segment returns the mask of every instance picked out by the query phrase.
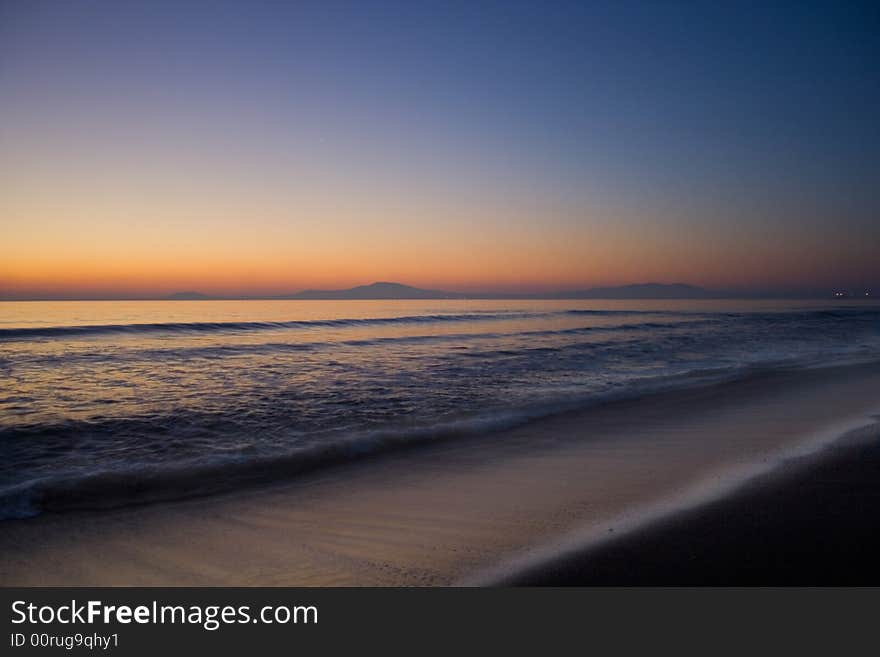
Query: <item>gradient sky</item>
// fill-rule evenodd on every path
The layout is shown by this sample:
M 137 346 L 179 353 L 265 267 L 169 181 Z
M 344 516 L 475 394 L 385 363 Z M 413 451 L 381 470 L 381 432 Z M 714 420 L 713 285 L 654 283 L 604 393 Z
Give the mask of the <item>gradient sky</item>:
M 750 290 L 877 286 L 880 282 L 880 6 L 875 3 L 749 3 L 351 2 L 12 2 L 0 0 L 0 297 L 141 296 L 193 289 L 211 293 L 283 293 L 309 287 L 345 287 L 381 279 L 450 290 L 527 291 L 653 281 Z

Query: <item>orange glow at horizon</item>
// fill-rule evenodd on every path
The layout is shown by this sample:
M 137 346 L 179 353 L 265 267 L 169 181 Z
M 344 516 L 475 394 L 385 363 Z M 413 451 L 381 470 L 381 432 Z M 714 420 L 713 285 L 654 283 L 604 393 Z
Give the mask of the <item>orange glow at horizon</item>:
M 803 291 L 880 285 L 877 138 L 874 115 L 875 44 L 859 11 L 833 9 L 828 18 L 778 22 L 780 30 L 756 29 L 749 49 L 712 31 L 726 23 L 709 11 L 641 9 L 637 14 L 573 6 L 536 15 L 534 6 L 463 7 L 453 13 L 415 7 L 311 7 L 308 3 L 230 4 L 230 10 L 203 11 L 176 3 L 95 3 L 69 9 L 17 3 L 0 18 L 0 299 L 160 297 L 184 290 L 224 296 L 284 295 L 308 288 L 338 289 L 380 281 L 465 293 L 536 293 L 651 282 L 691 284 L 724 291 Z M 748 33 L 755 12 L 732 12 L 730 18 Z M 828 87 L 816 103 L 818 83 Z
M 698 250 L 656 239 L 634 239 L 609 231 L 591 236 L 588 229 L 550 238 L 533 229 L 499 234 L 439 235 L 377 236 L 362 232 L 338 244 L 332 229 L 300 239 L 294 231 L 262 240 L 248 239 L 247 230 L 206 236 L 202 243 L 173 233 L 148 239 L 100 239 L 76 229 L 72 234 L 47 231 L 39 239 L 5 243 L 0 249 L 0 296 L 62 296 L 161 296 L 186 289 L 217 295 L 266 295 L 292 293 L 307 288 L 339 289 L 386 279 L 425 288 L 467 292 L 539 292 L 641 282 L 684 282 L 711 287 L 762 285 L 768 280 L 795 285 L 805 266 L 797 267 L 801 254 L 795 249 L 785 257 L 765 257 L 755 245 L 733 250 L 703 242 Z M 835 275 L 831 262 L 824 273 Z
M 531 189 L 488 189 L 480 195 L 456 195 L 412 181 L 343 180 L 332 176 L 284 185 L 277 180 L 257 183 L 205 165 L 180 182 L 180 171 L 161 173 L 158 166 L 136 171 L 84 165 L 78 170 L 45 165 L 40 176 L 7 166 L 0 215 L 0 298 L 162 296 L 185 290 L 228 296 L 288 294 L 307 288 L 340 289 L 384 279 L 424 288 L 466 292 L 542 292 L 644 282 L 682 282 L 716 288 L 743 288 L 772 285 L 796 287 L 811 279 L 852 276 L 875 268 L 871 245 L 854 239 L 829 250 L 831 227 L 768 239 L 765 234 L 741 232 L 735 222 L 714 225 L 686 216 L 670 216 L 533 195 Z

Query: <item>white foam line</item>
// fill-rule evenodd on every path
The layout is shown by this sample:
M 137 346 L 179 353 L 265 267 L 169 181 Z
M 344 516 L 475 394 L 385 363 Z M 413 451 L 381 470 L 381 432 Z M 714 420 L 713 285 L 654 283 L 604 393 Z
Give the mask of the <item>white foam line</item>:
M 527 549 L 495 565 L 465 576 L 452 584 L 455 586 L 503 586 L 511 577 L 556 560 L 573 556 L 634 532 L 655 521 L 723 499 L 753 480 L 781 468 L 792 460 L 818 453 L 851 434 L 873 427 L 880 428 L 876 417 L 880 409 L 807 435 L 806 439 L 770 454 L 758 462 L 731 468 L 701 480 L 679 492 L 655 502 L 621 514 L 597 526 L 581 527 L 570 531 L 557 540 Z

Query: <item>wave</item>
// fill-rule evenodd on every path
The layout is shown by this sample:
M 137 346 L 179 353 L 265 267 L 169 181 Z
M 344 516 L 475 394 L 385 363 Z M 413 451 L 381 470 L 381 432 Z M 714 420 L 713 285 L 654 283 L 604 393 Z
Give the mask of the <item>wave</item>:
M 343 440 L 337 438 L 318 444 L 300 447 L 285 453 L 244 456 L 223 456 L 184 463 L 153 465 L 62 476 L 50 476 L 34 479 L 0 490 L 0 519 L 29 517 L 45 512 L 58 512 L 80 509 L 110 508 L 187 498 L 229 491 L 244 485 L 257 485 L 286 480 L 296 475 L 319 467 L 340 464 L 376 453 L 423 443 L 427 441 L 452 438 L 511 427 L 528 420 L 531 416 L 529 412 L 502 412 L 496 414 L 441 423 L 429 426 L 365 431 Z
M 178 322 L 156 323 L 89 325 L 50 326 L 46 327 L 27 327 L 0 329 L 0 341 L 51 337 L 88 336 L 107 334 L 133 334 L 163 332 L 182 333 L 258 331 L 320 327 L 344 327 L 453 322 L 465 322 L 528 318 L 546 316 L 542 313 L 468 313 L 464 314 L 440 314 L 405 316 L 378 318 L 348 318 L 317 320 L 304 320 L 252 322 Z
M 540 312 L 476 312 L 458 314 L 437 314 L 368 318 L 347 318 L 312 320 L 221 322 L 177 322 L 29 327 L 0 328 L 0 341 L 23 340 L 43 338 L 113 334 L 172 333 L 236 332 L 318 328 L 374 326 L 406 324 L 425 324 L 455 322 L 471 322 L 545 318 L 564 315 L 609 316 L 659 315 L 678 316 L 696 316 L 709 314 L 692 312 L 629 310 L 567 310 Z
M 593 326 L 502 332 L 478 332 L 391 336 L 380 336 L 369 338 L 326 341 L 262 342 L 255 344 L 225 344 L 202 346 L 178 346 L 163 348 L 133 349 L 124 355 L 117 350 L 109 353 L 98 351 L 66 352 L 62 354 L 42 354 L 29 357 L 28 363 L 55 364 L 69 363 L 74 361 L 101 362 L 105 360 L 171 358 L 208 358 L 217 356 L 259 353 L 306 352 L 338 347 L 370 347 L 386 345 L 403 345 L 444 342 L 456 342 L 469 343 L 483 340 L 585 335 L 621 332 L 626 333 L 645 330 L 690 329 L 720 324 L 719 320 L 709 319 L 696 319 L 665 322 L 643 322 L 602 326 Z
M 623 316 L 652 315 L 656 316 L 713 317 L 717 319 L 738 319 L 755 322 L 777 321 L 781 319 L 800 321 L 811 319 L 860 319 L 875 320 L 880 318 L 880 308 L 846 308 L 831 309 L 762 313 L 748 312 L 741 313 L 721 312 L 654 310 L 573 309 L 560 311 L 534 312 L 473 312 L 458 314 L 434 314 L 387 317 L 323 319 L 315 320 L 204 322 L 176 322 L 28 327 L 0 328 L 0 341 L 26 340 L 44 338 L 81 336 L 86 337 L 107 334 L 178 333 L 230 332 L 260 331 L 330 327 L 349 327 L 457 322 L 474 322 L 519 319 L 534 319 L 568 315 L 583 316 Z
M 0 489 L 0 520 L 31 517 L 47 512 L 112 508 L 191 498 L 235 490 L 241 487 L 288 481 L 297 475 L 322 467 L 338 465 L 394 450 L 413 448 L 429 442 L 459 438 L 509 429 L 560 414 L 582 411 L 600 404 L 641 397 L 647 394 L 666 393 L 727 383 L 777 372 L 805 369 L 791 363 L 777 362 L 745 366 L 698 368 L 672 375 L 649 377 L 632 383 L 625 388 L 596 393 L 583 397 L 544 402 L 516 408 L 487 410 L 481 414 L 441 421 L 428 425 L 392 426 L 350 433 L 346 438 L 342 430 L 321 432 L 327 439 L 283 452 L 257 454 L 244 452 L 220 454 L 200 459 L 37 477 Z M 8 445 L 18 439 L 27 441 L 41 434 L 57 436 L 63 427 L 37 425 L 1 431 L 3 442 Z M 135 420 L 138 424 L 155 424 L 166 429 L 177 424 L 173 417 L 151 421 Z M 110 420 L 112 424 L 134 420 Z M 89 432 L 101 431 L 92 424 Z
M 112 334 L 172 333 L 235 332 L 319 328 L 374 326 L 406 324 L 425 324 L 455 322 L 472 322 L 520 319 L 536 319 L 564 315 L 582 315 L 603 316 L 653 314 L 674 315 L 679 313 L 660 311 L 569 310 L 558 312 L 475 312 L 459 314 L 437 314 L 368 318 L 347 318 L 312 320 L 221 322 L 178 322 L 31 327 L 0 328 L 0 341 L 42 338 Z

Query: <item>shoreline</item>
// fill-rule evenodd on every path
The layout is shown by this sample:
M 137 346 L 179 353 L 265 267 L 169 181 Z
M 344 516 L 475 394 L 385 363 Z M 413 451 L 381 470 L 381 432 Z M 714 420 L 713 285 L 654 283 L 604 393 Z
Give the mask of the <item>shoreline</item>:
M 852 431 L 817 453 L 792 458 L 784 467 L 759 475 L 738 487 L 731 494 L 651 521 L 619 536 L 557 556 L 492 582 L 499 586 L 880 586 L 880 434 L 880 422 Z
M 815 370 L 784 371 L 750 380 L 658 394 L 537 421 L 523 427 L 464 440 L 442 441 L 317 471 L 293 481 L 197 499 L 97 511 L 73 511 L 4 522 L 0 540 L 0 584 L 9 585 L 437 585 L 473 582 L 494 583 L 505 568 L 524 572 L 539 562 L 551 563 L 567 539 L 604 534 L 629 517 L 648 527 L 651 513 L 670 516 L 685 506 L 712 504 L 710 496 L 730 489 L 801 450 L 815 451 L 849 429 L 868 424 L 868 416 L 879 407 L 880 367 L 876 363 Z M 821 401 L 834 398 L 833 408 Z
M 774 377 L 826 370 L 833 373 L 842 369 L 880 366 L 880 362 L 858 360 L 830 366 L 785 366 L 773 369 L 758 368 L 734 376 L 715 378 L 712 373 L 691 373 L 663 378 L 660 383 L 652 381 L 623 393 L 574 402 L 563 402 L 499 413 L 496 417 L 463 418 L 426 426 L 415 425 L 409 429 L 377 429 L 370 432 L 357 432 L 346 441 L 284 454 L 262 456 L 245 462 L 187 463 L 158 470 L 139 468 L 128 471 L 99 471 L 85 476 L 52 479 L 10 487 L 0 493 L 1 522 L 30 519 L 45 514 L 134 508 L 214 497 L 277 486 L 324 471 L 346 466 L 365 467 L 375 460 L 402 453 L 416 452 L 449 442 L 491 440 L 493 436 L 519 431 L 528 426 L 588 417 L 593 412 L 622 407 L 636 407 L 647 400 L 651 403 L 668 398 L 675 400 L 684 395 L 720 388 L 746 386 Z
M 811 486 L 810 477 L 828 463 L 840 460 L 857 468 L 862 457 L 877 462 L 877 474 L 880 475 L 880 414 L 815 434 L 813 440 L 803 442 L 762 461 L 723 472 L 709 480 L 700 480 L 671 497 L 636 508 L 626 510 L 603 527 L 589 526 L 579 528 L 546 544 L 536 546 L 459 581 L 462 586 L 521 586 L 616 585 L 638 586 L 661 582 L 667 586 L 696 586 L 702 583 L 699 579 L 678 579 L 666 577 L 658 570 L 643 578 L 633 577 L 628 571 L 640 568 L 617 563 L 607 569 L 609 576 L 595 562 L 606 560 L 617 550 L 638 555 L 629 557 L 634 563 L 654 557 L 633 546 L 661 534 L 667 539 L 684 542 L 691 531 L 687 526 L 691 522 L 704 522 L 703 530 L 711 534 L 713 526 L 726 524 L 734 513 L 747 512 L 751 503 L 760 509 L 774 493 L 787 496 L 792 486 Z M 731 578 L 727 585 L 739 585 L 745 583 Z M 779 526 L 785 526 L 786 518 L 776 517 Z M 845 466 L 836 469 L 841 476 L 845 476 Z M 877 443 L 877 453 L 873 451 L 869 440 Z M 670 565 L 675 561 L 668 555 Z

